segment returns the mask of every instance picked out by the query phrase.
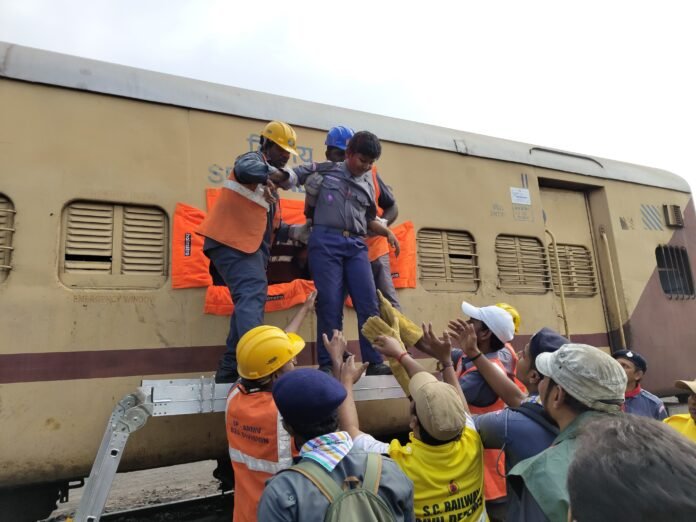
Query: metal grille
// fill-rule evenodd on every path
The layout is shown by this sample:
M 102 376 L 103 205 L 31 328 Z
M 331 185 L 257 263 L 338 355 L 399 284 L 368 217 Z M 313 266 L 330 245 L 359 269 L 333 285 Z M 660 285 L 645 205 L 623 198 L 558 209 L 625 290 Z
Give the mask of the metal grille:
M 122 253 L 121 274 L 153 274 L 164 275 L 166 268 L 166 218 L 162 211 L 153 208 L 126 206 L 123 211 Z
M 546 258 L 545 250 L 541 242 L 537 238 L 505 235 L 500 235 L 496 238 L 495 249 L 496 253 L 500 288 L 507 293 L 532 294 L 542 294 L 548 291 L 551 283 Z
M 418 233 L 417 239 L 418 247 L 418 262 L 420 279 L 426 289 L 436 290 L 469 291 L 474 292 L 478 288 L 479 280 L 479 269 L 477 261 L 476 246 L 472 236 L 468 232 L 433 229 L 421 229 Z
M 591 297 L 597 294 L 597 283 L 592 255 L 585 246 L 557 243 L 558 253 L 558 258 L 565 297 Z M 560 296 L 558 273 L 554 252 L 554 248 L 551 243 L 548 248 L 554 292 Z
M 11 261 L 13 248 L 12 243 L 13 235 L 15 231 L 14 226 L 14 219 L 15 211 L 12 202 L 0 193 L 0 282 L 4 281 L 12 268 Z
M 655 252 L 659 277 L 663 291 L 671 298 L 681 299 L 694 298 L 694 286 L 688 253 L 685 247 L 670 246 L 662 245 L 656 248 Z
M 114 222 L 114 205 L 81 202 L 70 204 L 67 210 L 67 228 L 65 242 L 65 273 L 76 273 L 110 274 L 112 270 L 112 253 Z

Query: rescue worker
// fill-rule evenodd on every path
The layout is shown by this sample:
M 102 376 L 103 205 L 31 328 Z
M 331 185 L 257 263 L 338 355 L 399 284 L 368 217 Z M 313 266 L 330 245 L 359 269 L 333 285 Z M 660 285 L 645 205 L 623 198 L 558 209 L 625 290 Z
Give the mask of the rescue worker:
M 657 397 L 641 387 L 641 381 L 647 370 L 647 362 L 643 356 L 631 350 L 620 350 L 613 353 L 612 355 L 623 368 L 626 373 L 627 379 L 627 387 L 625 393 L 624 411 L 633 414 L 652 418 L 660 421 L 668 417 L 667 412 L 663 402 Z
M 346 345 L 341 332 L 334 332 L 333 340 L 324 339 L 335 366 L 342 365 L 338 373 L 347 393 L 347 399 L 339 409 L 340 426 L 350 434 L 356 446 L 366 451 L 390 455 L 414 484 L 414 508 L 416 520 L 455 520 L 477 522 L 485 519 L 483 487 L 483 449 L 455 374 L 451 357 L 451 345 L 448 341 L 438 342 L 430 327 L 424 331 L 424 337 L 432 349 L 431 353 L 441 365 L 443 382 L 439 381 L 405 350 L 395 337 L 379 336 L 374 343 L 384 356 L 398 360 L 409 376 L 408 393 L 412 399 L 409 442 L 403 446 L 397 439 L 384 443 L 361 431 L 353 396 L 353 386 L 360 369 L 355 367 L 353 355 L 341 364 Z
M 295 130 L 284 122 L 272 121 L 265 126 L 261 133 L 260 150 L 240 155 L 236 160 L 231 174 L 224 184 L 218 200 L 196 232 L 205 237 L 203 249 L 211 264 L 214 280 L 221 278 L 229 289 L 234 303 L 234 310 L 230 319 L 230 328 L 226 343 L 226 349 L 215 376 L 216 383 L 233 382 L 238 379 L 236 353 L 236 348 L 240 338 L 250 329 L 263 323 L 264 311 L 268 285 L 266 271 L 274 235 L 278 230 L 280 242 L 294 237 L 290 227 L 281 227 L 276 186 L 288 189 L 296 183 L 296 176 L 286 166 L 291 154 L 297 155 Z
M 371 234 L 366 237 L 368 253 L 376 288 L 396 309 L 401 310 L 391 274 L 391 269 L 389 255 L 389 245 L 386 237 L 378 235 Z M 398 218 L 398 207 L 390 187 L 386 185 L 373 165 L 371 172 L 372 185 L 375 191 L 375 201 L 377 208 L 377 216 L 385 226 L 389 226 Z M 354 134 L 353 129 L 343 126 L 338 126 L 330 129 L 325 140 L 326 150 L 325 155 L 327 160 L 338 163 L 345 161 L 345 153 L 348 142 Z
M 329 507 L 328 490 L 324 493 L 318 487 L 322 479 L 331 479 L 339 487 L 348 488 L 352 484 L 365 482 L 369 463 L 374 457 L 356 447 L 350 435 L 344 431 L 339 431 L 338 409 L 346 397 L 346 390 L 335 378 L 315 369 L 302 368 L 281 376 L 273 386 L 273 398 L 283 418 L 283 424 L 294 438 L 295 446 L 299 451 L 299 465 L 277 474 L 269 480 L 263 492 L 257 513 L 259 521 L 320 522 L 324 520 Z M 383 507 L 391 512 L 381 514 L 400 522 L 413 521 L 413 484 L 390 458 L 382 457 L 377 460 L 382 469 L 376 472 L 374 493 L 383 501 Z M 345 515 L 341 520 L 359 520 L 374 514 L 364 512 Z M 367 508 L 363 503 L 357 507 Z M 320 476 L 320 481 L 311 477 Z
M 479 350 L 475 345 L 467 347 L 463 339 L 459 340 L 459 345 L 465 348 L 465 355 L 473 360 L 481 375 L 495 392 L 507 405 L 505 409 L 480 415 L 475 418 L 475 423 L 485 448 L 504 452 L 506 473 L 522 460 L 538 454 L 550 446 L 559 432 L 558 427 L 553 419 L 544 411 L 538 392 L 538 385 L 542 378 L 535 365 L 538 355 L 542 353 L 553 353 L 563 345 L 569 343 L 567 339 L 549 328 L 543 328 L 535 333 L 520 353 L 516 376 L 527 388 L 529 396 L 519 389 L 499 367 L 484 357 L 477 357 Z M 507 488 L 506 520 L 518 520 L 520 507 L 516 496 L 511 493 L 509 482 Z M 455 329 L 454 335 L 459 337 L 464 333 L 463 324 Z
M 225 420 L 229 451 L 235 478 L 235 496 L 233 522 L 256 522 L 257 507 L 266 482 L 272 475 L 292 465 L 291 438 L 282 425 L 282 419 L 274 402 L 271 391 L 274 382 L 282 375 L 294 369 L 296 357 L 305 346 L 304 340 L 294 333 L 287 333 L 278 327 L 262 325 L 251 329 L 240 338 L 237 348 L 238 371 L 241 377 L 240 381 L 232 387 L 228 395 Z
M 536 357 L 536 368 L 543 377 L 539 385 L 539 391 L 544 409 L 558 424 L 560 432 L 550 447 L 533 457 L 524 460 L 512 468 L 508 475 L 510 490 L 518 497 L 520 504 L 520 516 L 517 520 L 563 522 L 568 521 L 568 506 L 567 473 L 575 451 L 578 435 L 588 421 L 600 416 L 620 412 L 626 385 L 626 375 L 620 365 L 610 356 L 592 346 L 572 343 L 564 345 L 553 353 L 542 353 Z
M 683 380 L 679 380 L 674 383 L 675 387 L 680 389 L 687 390 L 689 394 L 687 402 L 688 406 L 688 413 L 673 415 L 662 421 L 667 424 L 695 443 L 696 443 L 696 379 L 691 381 Z
M 467 357 L 459 350 L 453 350 L 457 376 L 472 413 L 479 414 L 502 410 L 506 405 L 489 385 L 477 369 L 476 360 L 485 357 L 511 379 L 520 389 L 524 389 L 524 385 L 517 381 L 513 372 L 514 360 L 509 350 L 504 346 L 514 338 L 514 322 L 511 314 L 499 306 L 476 307 L 466 302 L 462 302 L 462 310 L 470 319 L 466 322 L 473 326 L 476 336 L 477 354 L 473 357 Z M 492 518 L 504 518 L 506 494 L 505 471 L 505 463 L 498 450 L 488 449 L 484 451 L 486 508 Z M 463 321 L 451 321 L 450 328 L 463 325 Z
M 329 163 L 330 168 L 323 168 L 299 166 L 294 169 L 300 183 L 306 183 L 309 177 L 318 170 L 322 172 L 321 184 L 318 188 L 313 217 L 313 224 L 308 244 L 309 265 L 318 294 L 316 307 L 318 340 L 336 330 L 342 330 L 344 296 L 346 289 L 351 298 L 358 317 L 359 330 L 369 317 L 379 315 L 377 295 L 368 257 L 365 236 L 370 232 L 386 237 L 390 246 L 399 252 L 398 241 L 392 232 L 377 219 L 376 199 L 370 173 L 373 163 L 381 156 L 381 145 L 376 135 L 366 131 L 361 131 L 352 136 L 346 147 L 346 160 L 341 163 Z M 384 364 L 382 356 L 374 349 L 361 332 L 359 336 L 362 359 L 370 364 L 367 370 L 367 375 L 382 375 L 391 373 L 389 366 Z M 331 360 L 323 345 L 319 344 L 318 357 L 320 368 L 327 373 L 331 373 Z

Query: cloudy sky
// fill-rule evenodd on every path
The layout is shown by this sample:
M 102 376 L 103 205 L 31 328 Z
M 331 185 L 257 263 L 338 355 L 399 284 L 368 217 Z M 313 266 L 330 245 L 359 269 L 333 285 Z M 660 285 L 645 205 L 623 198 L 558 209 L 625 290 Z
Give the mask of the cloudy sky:
M 418 121 L 667 169 L 684 177 L 696 187 L 696 166 L 692 154 L 696 132 L 696 32 L 691 1 L 596 0 L 575 1 L 445 1 L 410 2 L 356 0 L 351 2 L 308 1 L 174 0 L 0 0 L 0 40 L 19 44 Z

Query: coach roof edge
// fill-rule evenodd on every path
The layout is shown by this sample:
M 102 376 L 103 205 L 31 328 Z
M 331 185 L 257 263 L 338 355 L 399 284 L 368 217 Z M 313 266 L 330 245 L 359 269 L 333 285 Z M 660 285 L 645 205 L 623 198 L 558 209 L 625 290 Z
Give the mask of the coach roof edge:
M 683 178 L 665 170 L 546 148 L 528 144 L 317 103 L 187 78 L 7 43 L 0 41 L 0 77 L 94 92 L 262 120 L 280 120 L 304 127 L 327 130 L 338 122 L 356 128 L 369 129 L 386 141 L 400 143 L 564 171 L 595 177 L 612 179 L 665 188 L 690 193 L 689 185 Z

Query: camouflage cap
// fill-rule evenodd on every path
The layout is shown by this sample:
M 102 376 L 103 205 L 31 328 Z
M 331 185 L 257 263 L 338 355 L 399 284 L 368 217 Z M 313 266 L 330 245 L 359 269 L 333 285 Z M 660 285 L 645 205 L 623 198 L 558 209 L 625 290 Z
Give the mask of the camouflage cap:
M 536 360 L 536 367 L 541 374 L 550 378 L 565 390 L 570 395 L 593 410 L 609 412 L 618 412 L 623 404 L 627 380 L 626 374 L 620 364 L 610 356 L 595 347 L 583 344 L 568 343 L 562 346 L 556 351 L 552 353 L 540 353 Z

